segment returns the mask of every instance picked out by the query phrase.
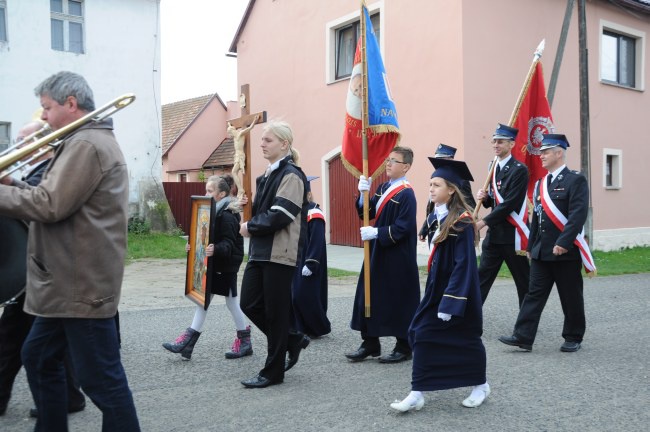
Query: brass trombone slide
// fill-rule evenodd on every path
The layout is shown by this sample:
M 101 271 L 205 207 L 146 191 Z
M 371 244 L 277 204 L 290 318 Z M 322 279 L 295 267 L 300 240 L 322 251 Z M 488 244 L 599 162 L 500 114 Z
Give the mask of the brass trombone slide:
M 89 122 L 93 121 L 97 122 L 109 117 L 118 111 L 131 104 L 135 99 L 135 95 L 130 93 L 121 96 L 117 98 L 98 109 L 89 113 L 73 122 L 25 146 L 0 157 L 0 179 L 5 177 L 11 172 L 5 172 L 6 169 L 15 163 L 28 157 L 42 148 L 47 145 L 52 145 L 53 142 L 62 138 Z M 27 138 L 20 143 L 27 141 Z

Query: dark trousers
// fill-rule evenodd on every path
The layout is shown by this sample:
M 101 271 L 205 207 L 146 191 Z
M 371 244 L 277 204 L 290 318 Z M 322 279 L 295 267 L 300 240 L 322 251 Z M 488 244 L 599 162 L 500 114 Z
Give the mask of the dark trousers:
M 362 332 L 362 338 L 363 340 L 362 347 L 367 348 L 373 350 L 381 350 L 380 341 L 379 337 L 369 336 Z M 400 353 L 405 354 L 411 354 L 411 348 L 409 344 L 408 339 L 396 338 L 396 342 L 395 346 L 393 350 Z
M 575 342 L 582 342 L 586 327 L 583 293 L 583 280 L 581 272 L 581 261 L 544 261 L 533 259 L 531 263 L 530 280 L 530 288 L 520 309 L 513 334 L 522 341 L 533 345 L 542 312 L 555 282 L 564 315 L 564 323 L 562 335 L 566 341 Z
M 289 344 L 297 344 L 302 338 L 302 334 L 298 333 L 289 334 L 291 310 L 291 284 L 296 267 L 269 262 L 249 261 L 246 267 L 242 282 L 240 305 L 243 312 L 266 336 L 268 349 L 265 367 L 260 371 L 260 375 L 274 382 L 283 382 L 286 354 Z
M 28 314 L 23 311 L 25 295 L 23 294 L 16 298 L 16 302 L 5 307 L 0 318 L 0 407 L 7 404 L 10 398 L 14 380 L 22 366 L 21 349 L 34 321 L 34 316 Z M 66 355 L 64 359 L 68 397 L 68 408 L 75 408 L 85 404 L 85 397 L 79 389 L 79 385 L 73 371 L 69 356 Z
M 67 348 L 80 384 L 86 394 L 103 413 L 102 431 L 140 431 L 132 396 L 120 358 L 117 332 L 114 318 L 98 319 L 64 318 L 52 318 L 36 317 L 28 337 L 23 346 L 22 357 L 30 387 L 39 413 L 35 431 L 67 431 L 67 396 L 63 360 Z
M 484 303 L 503 263 L 505 260 L 507 266 L 513 277 L 517 290 L 519 305 L 521 307 L 525 296 L 528 291 L 530 268 L 527 257 L 522 255 L 517 255 L 513 244 L 491 244 L 484 241 L 482 246 L 482 250 L 478 272 L 482 302 Z

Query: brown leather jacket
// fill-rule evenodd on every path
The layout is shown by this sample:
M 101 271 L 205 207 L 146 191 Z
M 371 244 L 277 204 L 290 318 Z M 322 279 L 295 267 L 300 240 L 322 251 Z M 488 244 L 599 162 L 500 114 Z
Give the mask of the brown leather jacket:
M 30 314 L 47 317 L 92 318 L 109 318 L 115 315 L 120 296 L 126 250 L 128 205 L 128 174 L 125 160 L 112 131 L 112 122 L 105 121 L 86 125 L 65 139 L 58 149 L 40 184 L 36 186 L 15 187 L 0 185 L 0 213 L 12 217 L 30 221 L 28 245 L 26 297 L 24 310 Z

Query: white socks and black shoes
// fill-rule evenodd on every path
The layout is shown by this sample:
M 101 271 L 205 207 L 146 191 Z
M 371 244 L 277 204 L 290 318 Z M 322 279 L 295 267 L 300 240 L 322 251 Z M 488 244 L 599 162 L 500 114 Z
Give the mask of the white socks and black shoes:
M 489 395 L 491 391 L 488 382 L 474 387 L 469 397 L 463 400 L 462 405 L 466 407 L 473 408 L 480 406 L 485 400 Z
M 391 403 L 390 407 L 398 411 L 402 412 L 406 412 L 414 410 L 419 411 L 424 405 L 425 401 L 422 392 L 418 391 L 411 391 L 405 399 L 401 401 L 396 400 L 392 403 Z

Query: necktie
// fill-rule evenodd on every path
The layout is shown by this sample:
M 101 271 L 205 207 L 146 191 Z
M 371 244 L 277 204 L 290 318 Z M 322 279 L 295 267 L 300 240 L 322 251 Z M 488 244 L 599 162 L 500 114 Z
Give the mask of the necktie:
M 498 176 L 500 172 L 501 169 L 500 164 L 497 164 L 496 171 L 496 176 Z
M 548 175 L 547 178 L 547 189 L 549 188 L 552 182 L 552 175 Z

